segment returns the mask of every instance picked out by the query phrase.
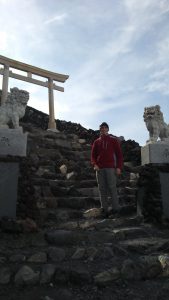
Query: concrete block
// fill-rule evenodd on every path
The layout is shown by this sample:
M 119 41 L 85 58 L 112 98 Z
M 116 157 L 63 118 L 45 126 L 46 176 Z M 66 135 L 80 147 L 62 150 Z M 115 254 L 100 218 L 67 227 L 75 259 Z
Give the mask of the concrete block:
M 22 156 L 20 157 L 26 156 L 27 138 L 27 133 L 23 133 L 22 129 L 21 127 L 17 129 L 1 128 L 0 131 L 0 156 L 5 156 L 9 155 L 16 156 Z
M 169 218 L 169 173 L 161 172 L 160 171 L 160 176 L 161 192 L 162 197 L 163 211 L 164 215 L 168 218 Z
M 151 163 L 159 164 L 164 163 L 169 163 L 169 143 L 158 142 L 153 144 L 148 144 L 142 147 L 141 150 L 141 161 L 142 165 L 143 165 Z
M 16 211 L 17 193 L 18 177 L 19 167 L 19 163 L 15 162 L 0 162 L 0 218 L 4 216 L 15 218 L 16 216 Z

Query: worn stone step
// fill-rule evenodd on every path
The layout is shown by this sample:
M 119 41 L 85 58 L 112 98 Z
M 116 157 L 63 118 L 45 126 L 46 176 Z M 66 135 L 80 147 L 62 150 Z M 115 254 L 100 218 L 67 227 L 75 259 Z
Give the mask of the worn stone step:
M 75 219 L 79 220 L 83 215 L 83 211 L 78 209 L 64 208 L 56 207 L 58 208 L 49 208 L 39 209 L 40 218 L 41 220 L 41 224 L 43 224 L 47 222 L 54 222 L 51 224 L 61 223 L 66 222 L 73 219 L 73 220 Z
M 83 209 L 92 207 L 96 206 L 100 206 L 100 202 L 99 197 L 91 196 L 93 197 L 87 196 L 73 196 L 65 194 L 62 195 L 54 196 L 49 195 L 49 196 L 39 197 L 39 198 L 36 203 L 36 207 L 40 210 L 46 210 L 46 214 L 48 214 L 48 211 L 53 209 L 57 209 L 56 210 L 61 207 L 66 209 L 69 211 L 70 208 L 75 209 Z M 46 195 L 48 192 L 47 190 Z
M 49 180 L 48 182 L 51 187 L 55 186 L 64 187 L 75 186 L 76 181 L 74 180 L 67 180 L 65 177 L 64 180 L 62 175 L 62 178 L 53 180 Z
M 81 195 L 91 197 L 99 197 L 99 194 L 98 187 L 93 187 L 87 188 L 89 187 L 86 187 L 82 188 L 78 188 L 78 192 L 79 191 Z
M 134 194 L 125 194 L 125 200 L 126 200 L 132 203 L 136 203 L 136 195 Z
M 68 180 L 65 178 L 66 179 L 61 179 L 49 180 L 49 185 L 52 186 L 62 186 L 64 187 L 69 186 L 73 186 L 77 188 L 89 188 L 96 187 L 97 185 L 97 183 L 95 179 L 92 179 L 80 180 L 80 177 L 77 181 L 77 179 L 72 180 Z
M 39 141 L 44 139 L 44 137 L 46 141 L 47 138 L 53 140 L 51 139 L 56 140 L 56 139 L 67 140 L 69 138 L 69 134 L 66 134 L 62 132 L 56 132 L 58 133 L 49 130 L 45 131 L 47 130 L 41 130 L 39 127 L 38 130 L 34 130 L 34 132 L 29 132 L 28 137 L 35 139 L 35 143 L 36 141 L 40 142 Z
M 65 136 L 61 136 L 56 138 L 50 138 L 45 136 L 44 138 L 40 139 L 38 139 L 38 141 L 39 149 L 43 149 L 43 151 L 48 148 L 49 149 L 55 149 L 60 148 L 69 149 L 67 150 L 72 149 L 72 145 L 70 140 L 68 140 Z
M 33 185 L 38 186 L 44 186 L 45 184 L 45 186 L 49 185 L 49 181 L 52 179 L 49 179 L 41 177 L 32 177 L 31 182 L 32 180 Z
M 77 187 L 81 188 L 85 188 L 96 187 L 97 186 L 97 182 L 96 179 L 84 179 L 86 180 L 81 180 L 75 183 Z
M 92 197 L 78 196 L 76 197 L 69 196 L 65 197 L 56 197 L 57 201 L 59 207 L 63 207 L 80 209 L 93 207 L 96 206 L 100 206 L 100 202 L 99 197 Z
M 47 160 L 45 159 L 47 156 L 48 160 L 55 161 L 59 158 L 62 158 L 62 156 L 60 152 L 53 148 L 44 148 L 38 147 L 37 151 L 36 149 L 36 154 L 37 154 L 40 160 L 45 160 L 43 161 Z M 57 146 L 56 147 L 57 149 Z
M 134 227 L 140 225 L 142 222 L 143 221 L 136 216 L 128 218 L 126 218 L 119 216 L 113 216 L 106 218 L 102 218 L 96 217 L 86 218 L 86 220 L 80 220 L 79 225 L 80 228 L 85 229 L 101 230 L 112 231 L 113 229 L 117 229 L 125 227 Z
M 162 253 L 162 251 L 167 251 L 165 250 L 169 248 L 169 239 L 167 238 L 163 238 L 159 236 L 153 236 L 149 237 L 140 237 L 138 240 L 137 238 L 135 239 L 129 240 L 131 239 L 125 240 L 120 242 L 120 245 L 128 251 L 133 253 L 140 254 L 145 254 L 158 253 L 156 252 Z
M 134 226 L 136 227 L 132 226 L 134 227 L 128 227 L 113 229 L 113 231 L 112 232 L 116 235 L 114 236 L 118 239 L 122 239 L 122 240 L 135 238 L 139 239 L 141 236 L 141 238 L 146 237 L 151 237 L 151 234 L 147 232 L 146 228 L 139 226 Z
M 117 181 L 118 186 L 122 187 L 129 186 L 130 186 L 130 182 L 129 179 L 124 178 L 126 179 L 122 178 Z
M 138 189 L 139 188 L 126 186 L 124 189 L 125 192 L 129 195 L 136 195 L 136 193 Z
M 111 228 L 118 228 L 124 226 L 128 226 L 141 224 L 142 219 L 136 216 L 133 216 L 136 211 L 135 211 L 132 206 L 132 210 L 129 206 L 123 206 L 121 209 L 121 213 L 117 215 L 117 214 L 112 215 L 105 217 L 101 212 L 100 208 L 92 208 L 88 210 L 83 209 L 79 210 L 57 208 L 56 210 L 50 210 L 49 218 L 45 215 L 45 220 L 43 221 L 43 225 L 49 227 L 51 226 L 58 229 L 88 229 L 90 230 L 91 228 L 96 229 Z M 42 210 L 42 214 L 47 212 L 46 210 Z M 129 217 L 129 215 L 130 215 L 134 217 Z
M 77 246 L 75 245 L 81 246 L 79 245 L 88 246 L 101 245 L 104 243 L 112 243 L 116 241 L 117 239 L 114 232 L 112 231 L 106 231 L 105 230 L 104 235 L 102 231 L 91 231 L 83 230 L 79 228 L 77 229 L 75 228 L 74 230 L 56 229 L 46 231 L 45 236 L 45 237 L 47 241 L 50 245 L 61 246 L 73 246 L 71 245 Z
M 138 181 L 136 180 L 130 180 L 129 185 L 131 187 L 136 187 L 137 189 Z
M 128 227 L 132 227 L 133 225 L 133 227 L 141 225 L 143 222 L 143 218 L 139 217 L 136 213 L 129 216 L 120 216 L 116 218 L 111 218 L 107 219 L 110 224 L 111 227 L 116 229 L 117 228 Z

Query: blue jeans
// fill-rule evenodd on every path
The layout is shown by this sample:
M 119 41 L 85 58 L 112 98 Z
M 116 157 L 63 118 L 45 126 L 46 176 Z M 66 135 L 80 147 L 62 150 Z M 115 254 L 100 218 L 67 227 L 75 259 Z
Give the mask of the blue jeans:
M 96 178 L 97 180 L 100 197 L 101 206 L 106 212 L 108 208 L 108 207 L 112 207 L 113 210 L 119 210 L 119 202 L 117 193 L 116 182 L 116 174 L 115 169 L 111 168 L 106 168 L 96 171 Z

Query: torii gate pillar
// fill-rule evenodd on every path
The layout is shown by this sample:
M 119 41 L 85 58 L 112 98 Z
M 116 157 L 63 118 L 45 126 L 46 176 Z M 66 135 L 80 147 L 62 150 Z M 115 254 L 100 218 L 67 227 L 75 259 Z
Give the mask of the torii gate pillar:
M 50 77 L 48 80 L 48 88 L 49 104 L 49 118 L 48 129 L 56 129 L 56 125 L 54 111 L 54 98 L 53 85 L 53 81 Z
M 4 104 L 6 100 L 8 95 L 8 90 L 9 74 L 9 67 L 8 65 L 4 65 L 4 71 L 3 78 L 2 89 L 1 104 L 2 106 L 3 102 Z

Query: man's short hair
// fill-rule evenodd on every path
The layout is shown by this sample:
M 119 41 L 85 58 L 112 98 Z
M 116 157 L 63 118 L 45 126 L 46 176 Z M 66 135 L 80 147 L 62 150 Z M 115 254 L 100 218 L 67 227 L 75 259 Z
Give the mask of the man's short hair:
M 109 127 L 107 123 L 106 122 L 102 122 L 100 125 L 100 128 L 103 127 L 103 126 L 108 128 L 109 130 Z

